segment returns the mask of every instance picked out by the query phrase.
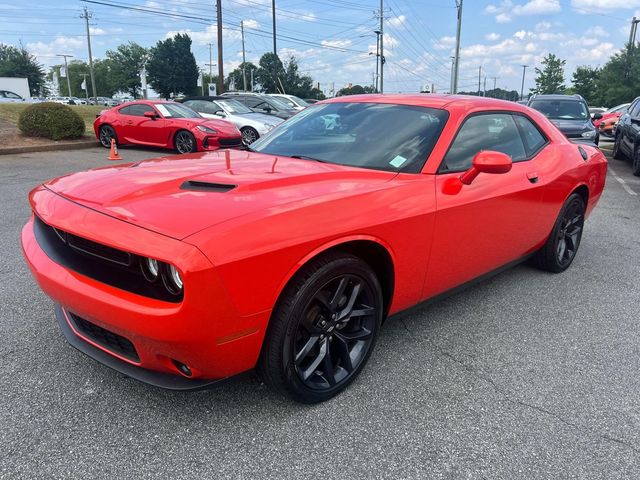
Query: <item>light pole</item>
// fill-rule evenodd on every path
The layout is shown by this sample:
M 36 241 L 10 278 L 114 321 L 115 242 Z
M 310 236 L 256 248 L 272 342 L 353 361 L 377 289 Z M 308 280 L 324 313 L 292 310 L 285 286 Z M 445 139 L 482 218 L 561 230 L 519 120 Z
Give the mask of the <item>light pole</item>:
M 378 93 L 379 91 L 378 87 L 379 85 L 379 65 L 380 51 L 379 53 L 380 39 L 381 31 L 379 30 L 373 31 L 376 35 L 376 63 L 375 84 L 375 92 Z
M 525 77 L 525 75 L 526 69 L 530 66 L 526 65 L 522 65 L 523 69 L 523 74 L 522 78 L 521 91 L 520 100 L 523 100 L 523 96 Z
M 68 96 L 71 97 L 71 93 L 70 78 L 67 61 L 67 57 L 72 58 L 73 58 L 73 55 L 63 54 L 58 54 L 55 56 L 59 56 L 64 57 L 65 70 L 65 74 L 67 79 L 68 91 Z

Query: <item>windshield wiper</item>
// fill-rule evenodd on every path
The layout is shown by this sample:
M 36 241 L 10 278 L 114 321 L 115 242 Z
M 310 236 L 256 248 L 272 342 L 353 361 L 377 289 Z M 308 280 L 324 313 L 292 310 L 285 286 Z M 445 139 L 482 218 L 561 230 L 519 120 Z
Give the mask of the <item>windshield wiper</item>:
M 325 160 L 320 159 L 308 156 L 302 155 L 289 155 L 290 158 L 310 160 L 322 163 L 332 163 Z

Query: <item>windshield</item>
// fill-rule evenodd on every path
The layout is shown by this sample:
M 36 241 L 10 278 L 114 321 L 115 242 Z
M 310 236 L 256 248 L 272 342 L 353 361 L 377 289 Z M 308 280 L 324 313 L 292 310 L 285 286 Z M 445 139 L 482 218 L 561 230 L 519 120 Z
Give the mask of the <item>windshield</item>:
M 310 106 L 282 124 L 268 135 L 251 144 L 251 150 L 272 155 L 295 157 L 357 167 L 391 171 L 420 172 L 439 136 L 448 117 L 448 111 L 415 106 L 369 103 L 348 103 L 344 102 Z
M 229 100 L 217 100 L 214 102 L 221 106 L 224 110 L 230 114 L 247 114 L 254 113 L 253 111 L 238 101 L 231 99 Z
M 309 106 L 309 104 L 307 102 L 300 98 L 292 95 L 292 96 L 289 97 L 293 102 L 296 106 L 305 107 Z
M 605 113 L 621 113 L 625 112 L 630 104 L 628 103 L 624 104 L 622 104 L 612 108 L 604 112 Z
M 265 100 L 279 110 L 291 110 L 292 106 L 288 105 L 284 102 L 283 102 L 281 98 L 271 97 L 267 97 Z
M 532 101 L 530 106 L 544 114 L 547 118 L 552 119 L 581 120 L 586 120 L 590 118 L 588 110 L 585 103 L 577 100 L 561 100 L 542 99 Z
M 197 118 L 202 116 L 190 108 L 186 106 L 180 104 L 166 103 L 158 103 L 154 105 L 159 112 L 166 118 Z

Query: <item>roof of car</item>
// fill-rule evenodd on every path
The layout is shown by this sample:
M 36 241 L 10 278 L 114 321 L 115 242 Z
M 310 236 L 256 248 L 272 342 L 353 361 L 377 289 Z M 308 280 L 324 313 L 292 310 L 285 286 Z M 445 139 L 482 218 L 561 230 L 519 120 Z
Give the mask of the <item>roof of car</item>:
M 207 101 L 222 100 L 227 100 L 229 99 L 228 95 L 227 97 L 223 96 L 190 96 L 182 99 L 179 101 L 185 102 L 183 101 L 194 100 L 203 100 Z
M 523 111 L 525 107 L 514 102 L 486 97 L 444 94 L 364 94 L 359 95 L 334 97 L 320 102 L 323 103 L 346 102 L 360 102 L 389 103 L 437 108 L 449 108 L 454 107 L 458 108 L 480 107 L 499 110 L 504 109 Z
M 585 101 L 581 96 L 577 95 L 553 94 L 538 94 L 533 96 L 530 100 L 546 99 L 549 100 L 566 100 L 581 101 Z

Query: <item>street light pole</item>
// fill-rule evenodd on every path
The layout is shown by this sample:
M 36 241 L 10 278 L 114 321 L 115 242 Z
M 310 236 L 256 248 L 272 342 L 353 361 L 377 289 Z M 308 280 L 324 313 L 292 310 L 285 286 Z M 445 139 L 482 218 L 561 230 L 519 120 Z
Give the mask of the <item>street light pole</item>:
M 58 54 L 55 56 L 59 56 L 64 57 L 65 72 L 67 80 L 68 90 L 68 96 L 71 97 L 71 92 L 70 77 L 68 68 L 67 57 L 72 58 L 73 58 L 73 55 L 63 54 Z
M 89 19 L 93 16 L 84 6 L 84 12 L 80 17 L 85 19 L 88 51 L 89 61 L 90 76 L 92 84 L 92 89 L 93 97 L 97 102 L 97 93 L 95 80 L 93 63 L 91 46 L 91 42 L 89 24 Z M 87 89 L 87 97 L 88 95 L 88 87 Z
M 378 93 L 379 91 L 378 87 L 379 85 L 379 61 L 380 53 L 379 49 L 380 41 L 380 36 L 381 32 L 379 30 L 373 31 L 376 35 L 376 62 L 375 83 L 375 92 Z
M 528 67 L 528 65 L 522 65 L 523 69 L 523 74 L 522 78 L 521 91 L 520 100 L 523 100 L 523 95 L 525 78 L 525 74 L 526 70 Z
M 463 4 L 463 0 L 456 0 L 457 14 L 456 46 L 455 51 L 455 58 L 453 80 L 453 89 L 452 93 L 455 94 L 457 93 L 458 85 L 459 59 L 460 44 L 461 30 L 462 14 Z

